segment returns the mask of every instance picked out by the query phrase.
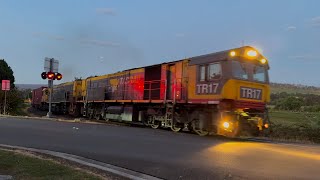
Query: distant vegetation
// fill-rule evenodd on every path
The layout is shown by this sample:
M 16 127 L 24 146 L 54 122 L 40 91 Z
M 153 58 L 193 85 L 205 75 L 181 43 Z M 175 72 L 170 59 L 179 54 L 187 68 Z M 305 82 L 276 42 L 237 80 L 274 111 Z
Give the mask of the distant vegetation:
M 272 83 L 271 86 L 270 118 L 273 125 L 272 127 L 273 131 L 271 134 L 271 138 L 287 140 L 302 141 L 315 142 L 320 143 L 320 87 L 297 85 Z
M 11 84 L 11 89 L 7 93 L 6 113 L 13 114 L 19 114 L 21 111 L 23 104 L 23 98 L 20 91 L 18 91 L 14 84 L 15 80 L 12 69 L 11 68 L 3 58 L 1 61 L 0 59 L 0 82 L 1 84 L 2 80 L 10 80 Z M 0 91 L 0 113 L 3 114 L 4 108 L 4 103 L 5 95 L 4 91 Z
M 22 90 L 23 90 L 32 89 L 30 90 L 36 89 L 42 86 L 47 86 L 47 84 L 45 83 L 43 84 L 15 84 L 17 88 L 17 89 Z
M 295 85 L 289 84 L 282 84 L 272 83 L 271 86 L 271 100 L 270 104 L 274 109 L 279 110 L 299 111 L 310 112 L 320 112 L 320 88 L 312 86 Z
M 320 87 L 311 86 L 296 84 L 291 84 L 275 83 L 271 83 L 271 93 L 278 93 L 285 92 L 291 94 L 299 93 L 304 94 L 311 94 L 320 95 Z

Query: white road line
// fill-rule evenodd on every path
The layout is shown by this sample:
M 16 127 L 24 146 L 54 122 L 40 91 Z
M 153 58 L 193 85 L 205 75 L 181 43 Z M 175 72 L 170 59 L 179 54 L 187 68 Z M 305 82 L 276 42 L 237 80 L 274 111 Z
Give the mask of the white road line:
M 109 164 L 78 156 L 65 153 L 58 152 L 46 150 L 37 149 L 33 148 L 29 148 L 17 146 L 15 146 L 0 144 L 0 148 L 9 149 L 13 149 L 24 150 L 33 152 L 52 156 L 64 159 L 83 165 L 95 168 L 106 172 L 110 172 L 123 177 L 135 180 L 160 180 L 160 178 L 158 178 L 145 174 L 127 169 Z

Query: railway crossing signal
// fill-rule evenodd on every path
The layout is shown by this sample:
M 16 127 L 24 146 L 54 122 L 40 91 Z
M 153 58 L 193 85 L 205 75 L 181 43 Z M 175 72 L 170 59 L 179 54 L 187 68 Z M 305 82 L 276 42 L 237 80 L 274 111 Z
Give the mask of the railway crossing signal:
M 48 71 L 47 76 L 49 80 L 54 80 L 55 78 L 55 74 L 53 72 L 49 72 Z
M 42 79 L 46 80 L 44 79 L 53 80 L 61 80 L 63 76 L 62 75 L 61 73 L 46 72 L 42 72 L 41 75 Z
M 41 75 L 42 79 L 44 79 L 44 81 L 47 77 L 47 73 L 46 72 L 42 72 Z
M 50 118 L 52 113 L 51 111 L 52 105 L 52 97 L 53 85 L 53 81 L 57 79 L 57 80 L 61 80 L 62 78 L 62 74 L 60 73 L 58 73 L 59 61 L 54 59 L 55 58 L 47 58 L 46 56 L 44 63 L 44 72 L 41 73 L 41 76 L 43 80 L 48 79 L 49 100 L 49 110 L 46 116 Z
M 57 80 L 61 80 L 62 78 L 62 74 L 58 73 L 57 73 L 55 77 Z

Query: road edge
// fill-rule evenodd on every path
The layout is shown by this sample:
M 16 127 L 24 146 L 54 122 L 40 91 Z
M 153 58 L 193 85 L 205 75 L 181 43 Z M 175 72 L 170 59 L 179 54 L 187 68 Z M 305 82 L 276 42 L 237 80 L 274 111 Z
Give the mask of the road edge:
M 31 148 L 1 144 L 0 143 L 0 148 L 4 149 L 15 150 L 19 150 L 28 151 L 33 153 L 51 156 L 58 158 L 78 164 L 92 168 L 97 169 L 106 173 L 110 173 L 126 178 L 136 180 L 160 180 L 162 179 L 153 176 L 138 172 L 124 168 L 105 163 L 90 159 L 82 157 L 75 155 L 59 152 L 47 150 Z
M 105 123 L 91 121 L 83 120 L 79 119 L 81 118 L 68 119 L 64 119 L 53 117 L 49 118 L 47 117 L 38 117 L 22 116 L 5 115 L 0 115 L 0 117 L 9 118 L 15 118 L 24 119 L 41 120 L 54 121 L 61 122 L 78 123 L 96 124 L 103 124 Z

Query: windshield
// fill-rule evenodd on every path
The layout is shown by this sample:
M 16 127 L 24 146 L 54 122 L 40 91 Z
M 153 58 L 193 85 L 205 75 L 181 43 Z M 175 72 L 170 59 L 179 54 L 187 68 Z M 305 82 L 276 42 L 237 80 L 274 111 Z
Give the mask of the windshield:
M 265 67 L 256 65 L 253 65 L 253 80 L 255 81 L 266 82 L 266 71 Z
M 248 79 L 248 74 L 247 69 L 244 63 L 241 63 L 237 61 L 233 61 L 232 64 L 232 69 L 233 77 L 246 80 Z
M 245 63 L 237 61 L 232 61 L 232 74 L 234 78 L 240 79 L 252 81 L 266 82 L 267 80 L 266 75 L 267 75 L 265 67 L 250 63 Z

